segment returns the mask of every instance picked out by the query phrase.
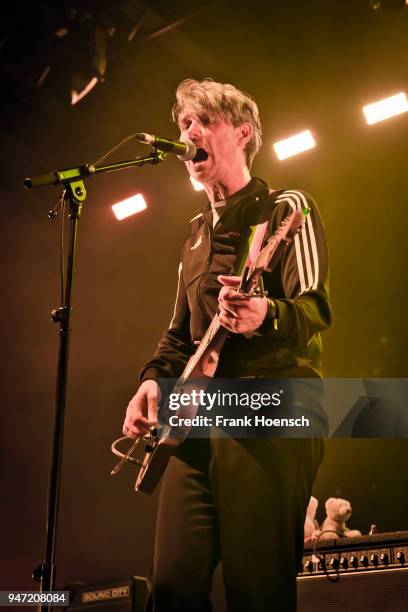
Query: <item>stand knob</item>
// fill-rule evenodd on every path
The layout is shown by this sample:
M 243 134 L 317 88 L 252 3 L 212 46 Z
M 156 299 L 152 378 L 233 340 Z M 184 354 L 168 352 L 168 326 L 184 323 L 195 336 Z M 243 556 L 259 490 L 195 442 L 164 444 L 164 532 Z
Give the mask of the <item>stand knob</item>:
M 34 569 L 32 573 L 32 578 L 37 582 L 41 582 L 43 577 L 43 569 L 42 565 L 40 565 L 35 568 Z
M 62 319 L 62 309 L 53 309 L 51 313 L 51 318 L 52 322 L 56 323 L 61 321 Z

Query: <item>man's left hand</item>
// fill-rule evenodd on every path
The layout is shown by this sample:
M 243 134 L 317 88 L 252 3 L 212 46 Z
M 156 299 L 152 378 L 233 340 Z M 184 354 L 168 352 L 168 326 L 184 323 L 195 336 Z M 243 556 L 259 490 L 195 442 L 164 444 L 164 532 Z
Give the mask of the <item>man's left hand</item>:
M 217 278 L 223 286 L 220 291 L 218 299 L 220 311 L 219 320 L 222 326 L 234 333 L 253 333 L 261 326 L 265 318 L 268 307 L 267 297 L 246 297 L 237 291 L 241 281 L 240 277 L 234 276 L 225 276 L 221 275 Z

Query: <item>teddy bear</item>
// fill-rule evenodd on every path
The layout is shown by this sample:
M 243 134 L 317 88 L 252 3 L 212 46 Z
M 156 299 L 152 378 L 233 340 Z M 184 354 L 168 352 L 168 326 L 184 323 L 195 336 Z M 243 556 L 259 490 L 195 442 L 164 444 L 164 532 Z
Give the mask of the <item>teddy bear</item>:
M 316 512 L 318 505 L 318 501 L 315 497 L 311 496 L 308 506 L 304 526 L 304 542 L 306 543 L 311 541 L 318 537 L 319 533 L 320 535 L 319 524 L 315 518 Z
M 352 513 L 351 505 L 349 501 L 341 498 L 335 498 L 331 497 L 326 500 L 325 505 L 327 515 L 321 527 L 321 539 L 335 539 L 339 537 L 350 537 L 361 536 L 361 532 L 357 530 L 351 530 L 346 527 L 346 522 L 350 517 Z

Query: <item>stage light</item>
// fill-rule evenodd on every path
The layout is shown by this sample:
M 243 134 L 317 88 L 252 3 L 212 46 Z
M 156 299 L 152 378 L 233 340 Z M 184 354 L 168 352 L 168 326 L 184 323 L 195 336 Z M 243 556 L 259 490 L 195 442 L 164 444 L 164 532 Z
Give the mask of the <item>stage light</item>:
M 71 106 L 75 105 L 81 100 L 97 85 L 98 81 L 98 77 L 92 77 L 81 89 L 81 91 L 78 91 L 79 88 L 73 87 L 70 92 L 71 96 Z
M 190 175 L 190 180 L 195 191 L 199 191 L 204 190 L 204 186 L 198 181 L 192 177 Z
M 382 8 L 389 10 L 398 10 L 406 8 L 408 5 L 408 0 L 371 0 L 371 6 L 373 10 L 378 10 Z
M 282 160 L 317 146 L 310 130 L 305 130 L 286 139 L 276 142 L 273 146 L 276 154 L 279 160 Z
M 72 77 L 70 90 L 71 98 L 71 106 L 75 105 L 91 92 L 99 82 L 104 82 L 107 68 L 107 43 L 108 31 L 104 28 L 98 26 L 93 33 L 91 40 L 93 40 L 93 46 L 89 45 L 86 47 L 87 53 L 87 57 L 85 57 L 85 50 L 83 59 L 78 58 L 76 70 Z
M 147 205 L 144 198 L 142 194 L 137 194 L 118 203 L 112 206 L 113 213 L 118 220 L 122 220 L 139 212 L 146 209 Z
M 408 101 L 405 93 L 400 93 L 363 107 L 363 111 L 367 122 L 370 125 L 408 111 Z

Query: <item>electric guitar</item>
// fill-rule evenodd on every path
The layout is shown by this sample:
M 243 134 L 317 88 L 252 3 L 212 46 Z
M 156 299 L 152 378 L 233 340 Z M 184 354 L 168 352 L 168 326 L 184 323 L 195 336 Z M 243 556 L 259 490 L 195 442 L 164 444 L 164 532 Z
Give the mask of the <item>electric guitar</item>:
M 279 228 L 268 240 L 264 247 L 260 249 L 266 229 L 267 222 L 256 227 L 260 230 L 257 238 L 255 233 L 242 271 L 240 285 L 238 291 L 244 295 L 249 297 L 257 295 L 256 291 L 263 271 L 272 271 L 281 257 L 287 244 L 291 242 L 301 227 L 305 215 L 299 211 L 294 211 L 284 219 Z M 168 409 L 164 406 L 159 408 L 159 426 L 152 429 L 151 434 L 142 438 L 146 442 L 143 462 L 137 462 L 140 466 L 135 485 L 135 490 L 148 494 L 152 493 L 160 479 L 173 453 L 189 434 L 191 427 L 186 425 L 173 427 L 166 423 L 162 416 L 168 414 Z M 229 333 L 219 322 L 219 315 L 218 310 L 210 324 L 195 353 L 191 356 L 171 393 L 182 393 L 188 383 L 189 379 L 206 378 L 214 377 L 218 364 L 219 355 Z M 173 413 L 178 417 L 177 421 L 183 422 L 187 419 L 193 419 L 200 407 L 196 405 L 181 406 Z M 253 258 L 253 250 L 258 254 Z M 258 240 L 258 248 L 256 248 L 256 240 Z

